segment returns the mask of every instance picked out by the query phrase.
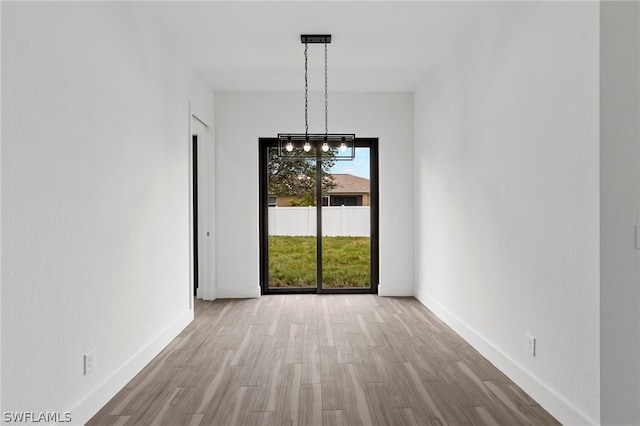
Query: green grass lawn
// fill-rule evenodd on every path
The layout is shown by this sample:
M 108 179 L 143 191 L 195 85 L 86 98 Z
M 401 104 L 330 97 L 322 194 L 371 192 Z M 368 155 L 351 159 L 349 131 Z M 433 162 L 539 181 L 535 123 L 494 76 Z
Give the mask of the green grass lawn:
M 269 287 L 316 287 L 316 237 L 300 236 L 269 236 Z M 370 237 L 323 237 L 323 287 L 349 287 L 370 287 Z

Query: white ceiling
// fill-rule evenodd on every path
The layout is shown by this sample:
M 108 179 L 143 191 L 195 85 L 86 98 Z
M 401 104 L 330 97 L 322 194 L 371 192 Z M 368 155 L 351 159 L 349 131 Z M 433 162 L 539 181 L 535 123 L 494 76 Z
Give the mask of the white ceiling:
M 446 55 L 477 37 L 479 32 L 489 30 L 515 10 L 512 3 L 500 2 L 368 1 L 346 2 L 341 1 L 233 2 L 214 1 L 210 2 L 168 2 L 136 3 L 130 6 L 132 13 L 140 13 L 160 27 L 169 40 L 216 90 L 304 90 L 304 47 L 300 40 L 300 34 L 331 34 L 333 39 L 329 47 L 329 91 L 413 91 L 424 79 L 430 68 Z M 323 45 L 309 45 L 310 90 L 323 90 Z

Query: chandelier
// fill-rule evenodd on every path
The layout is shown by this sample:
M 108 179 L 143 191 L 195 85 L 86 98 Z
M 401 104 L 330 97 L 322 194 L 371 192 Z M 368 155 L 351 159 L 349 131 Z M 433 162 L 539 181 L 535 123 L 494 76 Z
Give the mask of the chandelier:
M 353 160 L 355 156 L 355 134 L 333 134 L 328 132 L 328 73 L 327 46 L 331 41 L 331 35 L 308 35 L 302 34 L 301 41 L 304 46 L 305 82 L 305 133 L 278 133 L 278 156 L 283 159 L 316 159 L 329 158 L 333 160 Z M 325 133 L 309 133 L 308 118 L 308 44 L 324 44 L 324 89 L 325 111 Z

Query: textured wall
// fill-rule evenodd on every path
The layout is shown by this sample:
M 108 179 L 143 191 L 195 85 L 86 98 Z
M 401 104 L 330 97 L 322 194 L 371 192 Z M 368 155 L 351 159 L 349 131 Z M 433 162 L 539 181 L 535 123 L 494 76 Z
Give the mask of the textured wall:
M 113 390 L 111 386 L 137 372 L 132 360 L 145 364 L 170 329 L 189 320 L 189 168 L 189 101 L 200 116 L 213 118 L 213 94 L 166 50 L 163 41 L 143 17 L 133 15 L 123 3 L 3 3 L 2 7 L 2 411 L 70 411 L 76 423 Z M 92 374 L 83 376 L 83 354 L 95 348 L 96 366 Z
M 635 226 L 640 219 L 640 108 L 640 6 L 639 2 L 603 2 L 601 6 L 600 81 L 601 98 L 600 137 L 601 241 L 601 395 L 602 425 L 631 425 L 640 424 L 640 291 L 640 250 L 635 248 Z
M 487 6 L 495 9 L 491 17 L 468 30 L 475 40 L 456 49 L 427 75 L 415 98 L 416 148 L 416 295 L 520 384 L 561 421 L 571 424 L 599 421 L 599 158 L 598 3 L 496 3 Z M 525 349 L 525 333 L 537 338 L 537 356 L 531 357 Z

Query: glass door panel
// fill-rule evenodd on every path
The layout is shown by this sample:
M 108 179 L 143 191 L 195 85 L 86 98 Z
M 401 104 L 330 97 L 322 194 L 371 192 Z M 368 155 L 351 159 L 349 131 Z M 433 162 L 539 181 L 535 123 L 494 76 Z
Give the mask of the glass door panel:
M 317 289 L 317 248 L 316 227 L 317 219 L 315 203 L 316 181 L 316 160 L 283 160 L 277 157 L 277 147 L 269 147 L 267 161 L 268 215 L 268 288 Z
M 362 289 L 371 287 L 371 210 L 370 157 L 370 147 L 358 147 L 354 160 L 332 162 L 329 172 L 332 182 L 325 186 L 322 214 L 322 287 L 326 289 Z

